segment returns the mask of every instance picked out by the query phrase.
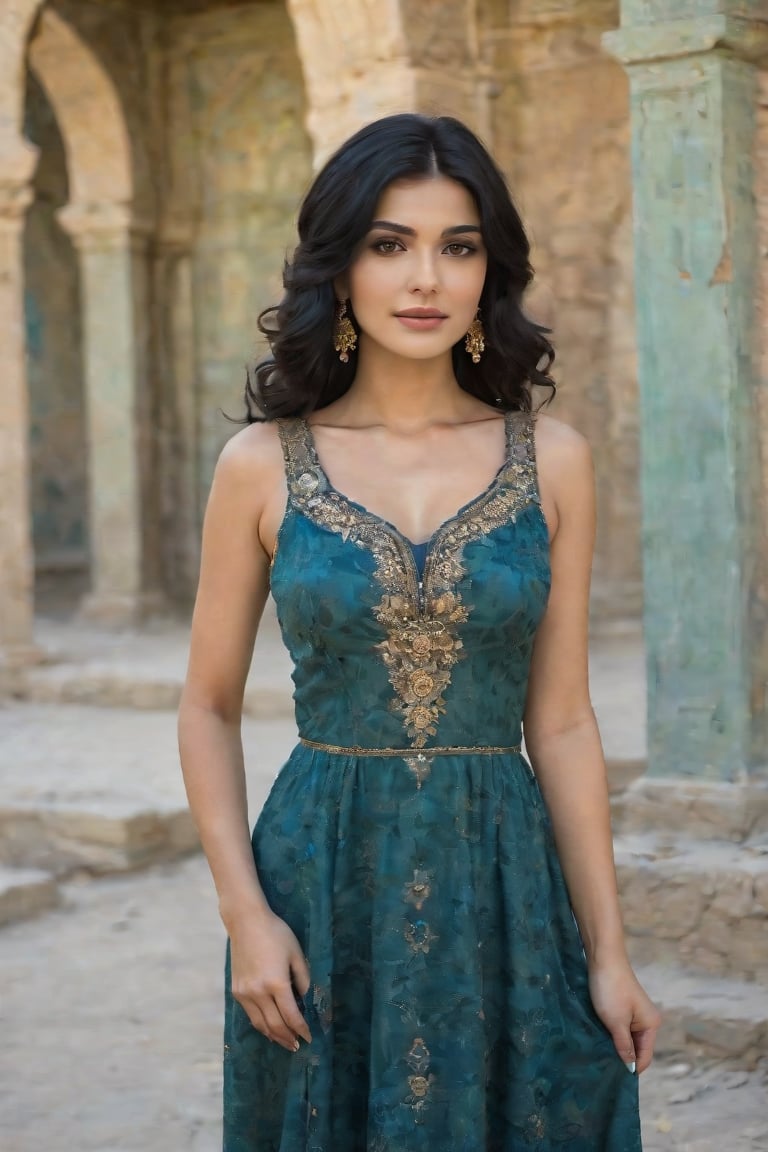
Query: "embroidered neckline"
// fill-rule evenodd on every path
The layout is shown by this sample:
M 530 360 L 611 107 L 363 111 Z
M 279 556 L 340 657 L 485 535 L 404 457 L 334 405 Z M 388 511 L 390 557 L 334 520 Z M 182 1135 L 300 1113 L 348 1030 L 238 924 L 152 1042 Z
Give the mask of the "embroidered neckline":
M 503 478 L 509 466 L 513 440 L 512 419 L 519 414 L 507 412 L 504 416 L 505 438 L 505 450 L 503 462 L 486 487 L 460 507 L 457 511 L 442 521 L 426 540 L 419 543 L 414 542 L 391 521 L 370 510 L 336 488 L 330 480 L 319 458 L 315 439 L 311 424 L 305 419 L 300 419 L 306 435 L 308 453 L 311 458 L 313 469 L 322 476 L 328 491 L 335 494 L 339 499 L 364 516 L 369 518 L 394 534 L 410 548 L 426 546 L 428 554 L 435 539 L 442 531 L 451 525 L 476 504 L 485 499 Z
M 344 496 L 331 485 L 317 457 L 310 426 L 303 418 L 284 418 L 277 421 L 286 464 L 290 500 L 308 519 L 371 553 L 375 562 L 374 578 L 383 590 L 381 600 L 374 606 L 373 613 L 386 636 L 376 647 L 387 669 L 395 695 L 390 707 L 402 715 L 404 728 L 414 750 L 425 748 L 430 737 L 435 738 L 440 715 L 445 711 L 444 693 L 450 683 L 452 666 L 462 657 L 462 642 L 457 629 L 469 618 L 470 606 L 464 605 L 458 587 L 465 573 L 464 548 L 496 528 L 515 520 L 519 512 L 530 503 L 539 503 L 532 416 L 527 413 L 505 413 L 505 461 L 488 486 L 436 529 L 427 543 L 423 580 L 419 576 L 410 541 L 392 524 Z M 422 766 L 417 777 L 420 785 L 425 773 Z

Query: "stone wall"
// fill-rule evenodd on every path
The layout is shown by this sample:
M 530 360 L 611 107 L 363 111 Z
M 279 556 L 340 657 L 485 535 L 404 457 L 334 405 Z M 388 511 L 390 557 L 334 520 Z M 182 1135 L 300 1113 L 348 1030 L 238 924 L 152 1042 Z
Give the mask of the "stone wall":
M 560 388 L 551 413 L 575 425 L 590 439 L 595 459 L 598 487 L 598 537 L 594 576 L 595 610 L 599 616 L 633 616 L 639 612 L 641 572 L 638 477 L 637 376 L 634 319 L 628 84 L 624 70 L 601 51 L 600 34 L 618 23 L 618 5 L 599 0 L 565 3 L 555 0 L 523 0 L 510 19 L 504 5 L 486 6 L 487 25 L 482 37 L 482 57 L 492 76 L 492 135 L 495 152 L 510 179 L 512 190 L 532 239 L 536 277 L 531 304 L 554 328 L 557 357 L 554 374 Z
M 176 353 L 195 375 L 179 381 L 172 436 L 187 438 L 177 454 L 183 462 L 193 453 L 196 463 L 181 470 L 190 479 L 195 476 L 196 491 L 179 493 L 196 507 L 196 521 L 187 537 L 191 549 L 216 458 L 225 440 L 236 430 L 221 414 L 243 415 L 244 365 L 257 349 L 256 317 L 261 309 L 281 298 L 283 258 L 294 242 L 296 209 L 311 174 L 311 146 L 303 126 L 305 115 L 302 76 L 291 23 L 282 4 L 245 4 L 238 7 L 173 17 L 166 30 L 169 182 L 164 228 L 170 245 L 175 230 L 186 255 L 175 257 L 175 298 L 166 301 L 176 335 Z M 189 390 L 194 391 L 194 412 L 189 412 Z M 193 357 L 182 341 L 194 340 Z

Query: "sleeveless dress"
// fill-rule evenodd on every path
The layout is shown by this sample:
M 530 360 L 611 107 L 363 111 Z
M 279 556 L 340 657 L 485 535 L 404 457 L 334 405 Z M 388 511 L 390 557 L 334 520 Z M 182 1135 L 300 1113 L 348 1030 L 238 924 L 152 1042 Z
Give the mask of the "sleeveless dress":
M 641 1148 L 636 1075 L 629 1072 L 591 1006 L 584 955 L 536 777 L 520 750 L 521 722 L 534 635 L 546 607 L 550 580 L 548 534 L 538 495 L 532 415 L 506 414 L 506 460 L 489 487 L 441 526 L 424 546 L 423 573 L 410 543 L 395 527 L 334 490 L 320 466 L 309 424 L 300 418 L 278 420 L 290 494 L 272 565 L 271 584 L 284 640 L 293 659 L 298 743 L 277 776 L 253 831 L 253 851 L 261 883 L 272 910 L 292 927 L 310 965 L 311 987 L 299 1001 L 313 1038 L 294 1055 L 256 1031 L 230 991 L 230 955 L 227 947 L 224 1066 L 224 1152 L 637 1152 Z

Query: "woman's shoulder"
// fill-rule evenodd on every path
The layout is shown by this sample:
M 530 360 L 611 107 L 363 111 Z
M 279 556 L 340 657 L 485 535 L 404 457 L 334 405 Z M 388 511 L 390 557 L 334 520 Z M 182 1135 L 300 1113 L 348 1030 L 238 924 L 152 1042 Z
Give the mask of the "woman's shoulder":
M 245 426 L 228 439 L 221 450 L 216 467 L 217 476 L 231 483 L 263 484 L 283 472 L 283 451 L 277 424 L 273 421 L 260 421 Z
M 591 484 L 593 475 L 592 452 L 587 438 L 569 424 L 561 420 L 540 412 L 535 415 L 535 443 L 537 466 L 539 473 L 548 483 L 555 490 L 575 484 Z

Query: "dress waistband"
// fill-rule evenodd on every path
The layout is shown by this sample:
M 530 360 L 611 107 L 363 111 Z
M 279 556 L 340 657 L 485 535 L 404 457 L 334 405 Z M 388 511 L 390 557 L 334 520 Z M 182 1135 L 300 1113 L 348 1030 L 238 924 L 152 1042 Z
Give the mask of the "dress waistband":
M 521 752 L 521 745 L 509 746 L 443 746 L 419 748 L 367 748 L 359 746 L 342 746 L 310 740 L 299 736 L 299 742 L 308 747 L 333 754 L 381 757 L 417 758 L 421 760 L 437 755 L 515 754 Z

